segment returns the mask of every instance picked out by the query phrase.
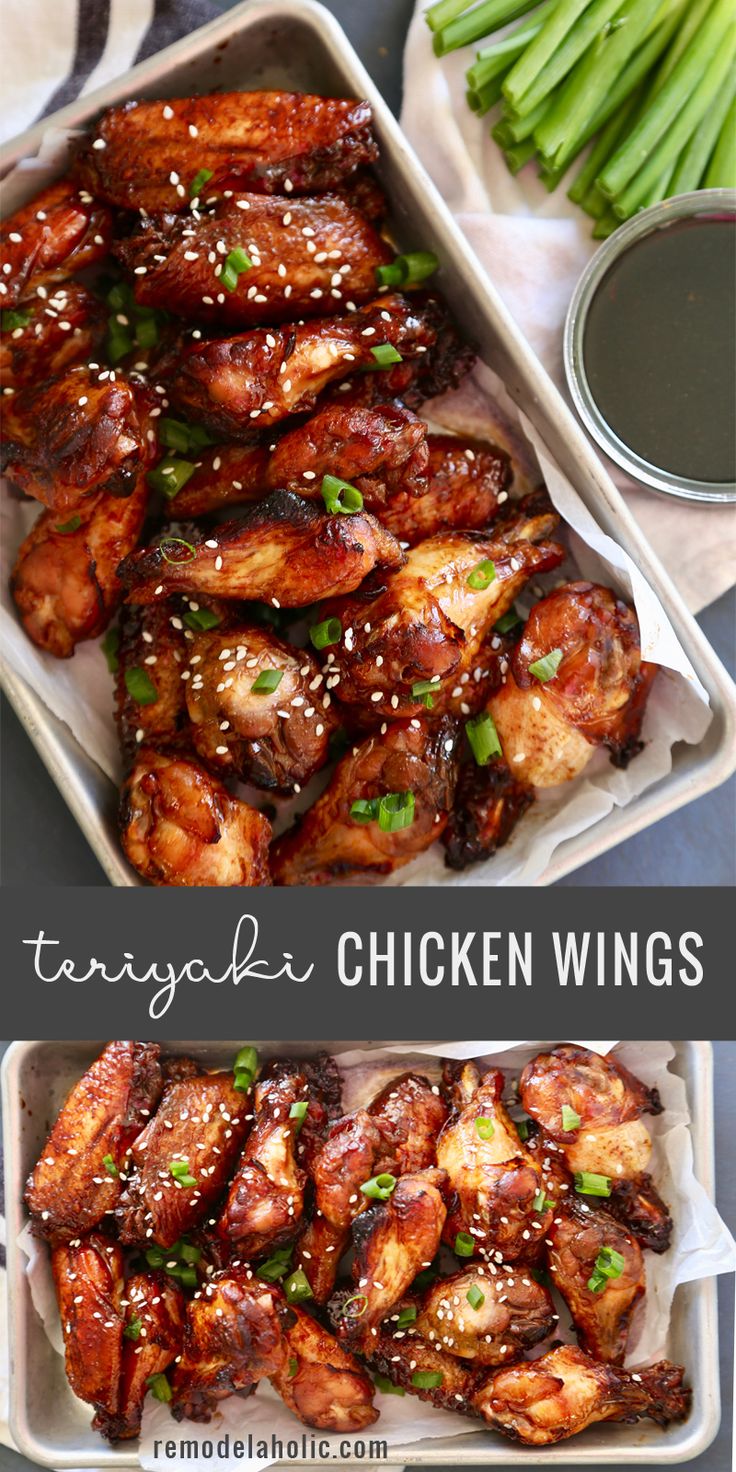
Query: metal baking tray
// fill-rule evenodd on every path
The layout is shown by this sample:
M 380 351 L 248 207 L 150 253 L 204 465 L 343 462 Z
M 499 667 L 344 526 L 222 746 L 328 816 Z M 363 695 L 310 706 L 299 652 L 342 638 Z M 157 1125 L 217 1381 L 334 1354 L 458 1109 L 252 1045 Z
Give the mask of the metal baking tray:
M 504 382 L 511 396 L 531 419 L 599 525 L 631 555 L 659 597 L 711 701 L 713 721 L 698 747 L 681 744 L 674 750 L 672 771 L 625 808 L 616 808 L 591 829 L 559 845 L 540 882 L 551 883 L 724 781 L 736 767 L 736 688 L 686 608 L 566 404 L 519 331 L 336 21 L 314 0 L 249 0 L 226 14 L 38 124 L 0 150 L 0 174 L 37 151 L 47 127 L 85 127 L 105 108 L 135 97 L 167 97 L 219 89 L 273 86 L 320 93 L 366 97 L 371 103 L 382 156 L 377 170 L 390 198 L 398 240 L 434 250 L 444 265 L 437 278 L 461 327 Z M 128 886 L 141 883 L 120 852 L 115 819 L 116 791 L 69 731 L 7 665 L 0 664 L 0 674 L 11 702 L 113 885 Z M 12 211 L 33 194 L 32 179 L 6 189 L 5 212 Z
M 18 1448 L 36 1463 L 56 1468 L 113 1468 L 138 1466 L 134 1443 L 119 1449 L 108 1448 L 90 1426 L 91 1409 L 75 1398 L 67 1384 L 61 1356 L 56 1354 L 33 1307 L 22 1254 L 15 1241 L 27 1217 L 21 1200 L 24 1186 L 64 1097 L 105 1043 L 24 1041 L 12 1044 L 1 1065 L 5 1157 L 10 1366 L 10 1428 Z M 715 1278 L 679 1285 L 674 1296 L 668 1357 L 686 1365 L 693 1390 L 693 1409 L 688 1422 L 662 1431 L 651 1423 L 598 1425 L 560 1446 L 537 1449 L 518 1447 L 491 1430 L 388 1448 L 387 1465 L 507 1466 L 594 1464 L 613 1466 L 686 1462 L 703 1452 L 717 1434 L 720 1418 L 717 1306 Z M 696 1176 L 712 1199 L 714 1188 L 712 1047 L 707 1041 L 678 1043 L 671 1067 L 685 1081 L 692 1123 L 690 1128 Z M 162 1042 L 163 1051 L 187 1052 L 209 1066 L 231 1066 L 233 1042 Z M 257 1045 L 264 1058 L 287 1051 L 290 1056 L 307 1057 L 315 1052 L 316 1044 L 266 1042 Z M 380 1044 L 349 1041 L 325 1043 L 335 1055 L 352 1048 L 371 1048 Z M 244 1403 L 243 1429 L 247 1429 L 247 1407 Z M 374 1431 L 380 1437 L 380 1419 Z

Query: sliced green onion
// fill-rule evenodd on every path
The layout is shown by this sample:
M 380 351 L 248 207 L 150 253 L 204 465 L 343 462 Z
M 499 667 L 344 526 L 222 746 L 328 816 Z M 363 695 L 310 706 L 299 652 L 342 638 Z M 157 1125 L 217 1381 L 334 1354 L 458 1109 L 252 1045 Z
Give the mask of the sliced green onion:
M 368 1305 L 368 1301 L 367 1296 L 363 1293 L 358 1293 L 345 1300 L 342 1306 L 341 1313 L 342 1317 L 359 1318 L 366 1312 Z M 349 1314 L 347 1312 L 348 1308 L 355 1303 L 360 1303 L 362 1307 Z
M 312 1290 L 306 1275 L 302 1269 L 297 1269 L 284 1280 L 283 1287 L 288 1302 L 300 1302 L 313 1298 Z
M 152 311 L 145 313 L 139 308 L 134 331 L 136 345 L 145 350 L 151 348 L 157 344 L 159 336 L 156 314 Z
M 320 650 L 338 643 L 342 636 L 342 624 L 338 618 L 330 618 L 311 627 L 309 631 L 310 640 L 314 648 Z
M 179 1246 L 179 1253 L 183 1261 L 190 1265 L 194 1265 L 200 1261 L 202 1254 L 201 1249 L 194 1244 L 187 1242 L 183 1238 Z
M 541 1213 L 553 1208 L 555 1203 L 547 1198 L 544 1190 L 540 1189 L 536 1194 L 533 1201 L 532 1208 L 534 1212 Z
M 467 1292 L 465 1297 L 475 1311 L 482 1306 L 485 1301 L 485 1295 L 477 1284 L 473 1284 Z
M 271 669 L 266 669 L 261 672 L 251 686 L 251 693 L 273 693 L 278 687 L 283 677 L 284 671 Z
M 371 346 L 370 351 L 372 355 L 379 367 L 386 367 L 403 361 L 402 356 L 393 345 L 386 343 Z
M 123 1337 L 133 1340 L 138 1340 L 140 1336 L 142 1327 L 142 1320 L 136 1317 L 130 1320 L 123 1329 Z
M 406 1306 L 400 1310 L 396 1326 L 399 1329 L 404 1329 L 410 1324 L 415 1322 L 417 1318 L 417 1306 L 412 1304 Z
M 437 269 L 440 262 L 434 253 L 427 251 L 416 251 L 398 255 L 392 263 L 376 268 L 376 277 L 378 284 L 391 287 L 412 285 L 429 278 Z
M 29 323 L 31 319 L 30 313 L 22 310 L 14 309 L 6 309 L 0 313 L 0 328 L 4 331 L 13 331 L 25 328 Z
M 240 276 L 252 268 L 253 262 L 246 252 L 240 247 L 236 247 L 227 254 L 219 276 L 219 284 L 226 290 L 231 293 L 237 289 Z
M 574 1181 L 575 1190 L 580 1194 L 591 1195 L 601 1197 L 610 1197 L 612 1182 L 608 1176 L 601 1174 L 586 1172 L 575 1172 Z
M 434 704 L 434 696 L 437 692 L 438 682 L 434 682 L 430 680 L 423 680 L 412 683 L 411 692 L 413 698 L 420 701 L 428 709 L 432 709 Z
M 493 1120 L 488 1117 L 476 1117 L 475 1124 L 476 1131 L 481 1140 L 487 1141 L 491 1139 L 495 1132 L 495 1126 Z
M 379 1391 L 385 1394 L 393 1394 L 401 1396 L 405 1395 L 405 1391 L 403 1387 L 394 1384 L 388 1377 L 376 1372 L 374 1375 L 374 1384 Z
M 623 1255 L 608 1245 L 604 1245 L 599 1252 L 595 1262 L 592 1275 L 586 1284 L 590 1291 L 597 1293 L 603 1291 L 609 1280 L 618 1278 L 622 1275 L 625 1264 Z
M 191 609 L 183 616 L 183 622 L 191 629 L 197 632 L 209 630 L 218 626 L 221 622 L 221 617 L 208 608 L 199 608 L 195 610 Z
M 120 633 L 118 628 L 114 627 L 108 630 L 100 644 L 100 648 L 106 660 L 108 669 L 111 674 L 117 673 L 119 666 L 119 662 L 118 653 L 120 641 Z
M 108 1154 L 103 1157 L 103 1165 L 107 1173 L 112 1177 L 119 1177 L 120 1172 L 111 1154 Z
M 491 758 L 503 755 L 500 740 L 492 716 L 487 711 L 468 720 L 465 725 L 465 732 L 477 766 L 487 765 Z
M 258 1067 L 258 1052 L 252 1045 L 246 1045 L 237 1054 L 232 1068 L 235 1076 L 234 1085 L 235 1089 L 242 1092 L 247 1092 L 251 1085 L 256 1075 Z
M 378 800 L 378 819 L 379 829 L 384 832 L 397 832 L 412 825 L 415 814 L 415 797 L 413 792 L 409 791 L 401 793 L 390 793 L 385 795 Z
M 363 506 L 363 496 L 357 488 L 335 476 L 324 475 L 321 486 L 321 492 L 327 511 L 332 514 L 341 512 L 346 513 L 353 513 L 361 510 Z
M 165 446 L 179 453 L 187 453 L 190 447 L 189 427 L 183 422 L 168 417 L 160 418 L 158 429 L 158 438 Z
M 154 1398 L 162 1402 L 170 1402 L 172 1398 L 172 1391 L 166 1375 L 162 1373 L 158 1373 L 146 1379 L 145 1384 L 150 1390 Z
M 518 1136 L 521 1142 L 525 1142 L 529 1137 L 529 1122 L 526 1118 L 516 1122 L 516 1127 Z
M 170 1173 L 178 1183 L 183 1187 L 192 1187 L 197 1185 L 197 1180 L 189 1173 L 189 1163 L 187 1160 L 177 1161 L 170 1162 L 169 1169 Z
M 494 629 L 497 633 L 504 634 L 510 632 L 511 630 L 524 622 L 523 618 L 517 611 L 513 605 L 494 625 Z
M 561 1112 L 562 1124 L 563 1131 L 574 1131 L 580 1128 L 581 1124 L 581 1118 L 571 1106 L 563 1104 Z
M 162 492 L 169 499 L 173 499 L 194 474 L 197 467 L 193 462 L 173 457 L 164 457 L 152 470 L 147 473 L 146 479 L 150 489 Z
M 191 182 L 189 191 L 191 199 L 199 196 L 202 188 L 213 176 L 213 171 L 202 167 L 196 174 Z
M 456 1236 L 454 1244 L 454 1250 L 457 1255 L 463 1257 L 470 1257 L 474 1255 L 475 1249 L 475 1242 L 472 1236 L 463 1232 L 459 1232 Z
M 154 1269 L 160 1269 L 171 1256 L 171 1252 L 165 1252 L 159 1245 L 145 1250 L 145 1258 L 148 1266 Z
M 109 319 L 106 346 L 106 354 L 109 361 L 113 366 L 132 351 L 134 344 L 133 336 L 124 325 L 117 322 L 115 318 Z
M 122 312 L 128 310 L 135 305 L 134 297 L 132 288 L 126 281 L 120 280 L 113 285 L 106 296 L 106 301 L 110 308 L 117 312 Z
M 478 591 L 485 591 L 495 579 L 495 565 L 491 559 L 483 559 L 471 571 L 466 580 L 468 586 L 472 589 Z
M 145 706 L 156 703 L 159 698 L 158 690 L 143 667 L 134 667 L 125 671 L 124 678 L 126 688 L 131 697 L 138 705 Z
M 176 537 L 168 537 L 159 542 L 159 549 L 164 560 L 171 565 L 183 565 L 196 560 L 196 549 L 194 545 L 182 538 Z M 192 555 L 183 557 L 179 555 L 170 556 L 168 549 L 172 549 L 180 545 Z
M 401 258 L 397 257 L 394 262 L 386 264 L 376 267 L 375 274 L 378 285 L 389 287 L 394 287 L 402 285 L 404 280 L 403 271 L 401 264 Z
M 55 526 L 54 530 L 58 533 L 64 535 L 70 534 L 78 530 L 81 525 L 81 517 L 75 514 L 70 520 L 62 524 Z
M 378 813 L 378 799 L 358 799 L 351 804 L 350 813 L 351 818 L 356 822 L 364 824 L 376 820 Z
M 414 1371 L 411 1376 L 411 1382 L 414 1387 L 421 1389 L 430 1389 L 439 1387 L 443 1382 L 443 1376 L 442 1372 L 436 1371 Z
M 169 1271 L 169 1275 L 176 1278 L 184 1287 L 195 1289 L 199 1281 L 195 1270 L 192 1266 L 180 1265 L 176 1268 Z
M 392 1173 L 382 1173 L 362 1183 L 359 1189 L 361 1193 L 372 1199 L 387 1200 L 395 1189 L 398 1180 Z
M 290 1357 L 288 1363 L 288 1378 L 294 1378 L 298 1371 L 298 1360 L 294 1357 Z
M 291 1266 L 293 1246 L 289 1245 L 278 1249 L 256 1269 L 257 1276 L 266 1281 L 271 1282 L 280 1281 L 287 1273 Z
M 529 673 L 536 677 L 540 682 L 545 683 L 554 677 L 564 656 L 561 649 L 557 648 L 538 660 L 531 663 L 528 667 Z
M 289 1118 L 299 1120 L 303 1120 L 308 1110 L 308 1101 L 302 1100 L 293 1103 L 289 1112 Z

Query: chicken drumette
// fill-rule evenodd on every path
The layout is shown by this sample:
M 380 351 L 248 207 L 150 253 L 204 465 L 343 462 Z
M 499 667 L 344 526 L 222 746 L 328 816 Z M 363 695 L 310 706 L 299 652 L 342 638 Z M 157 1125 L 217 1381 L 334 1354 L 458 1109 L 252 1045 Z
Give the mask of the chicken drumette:
M 451 1354 L 480 1366 L 508 1363 L 524 1351 L 548 1337 L 557 1320 L 549 1291 L 524 1271 L 504 1265 L 478 1264 L 432 1283 L 422 1297 L 415 1322 L 408 1329 L 410 1345 L 415 1334 Z
M 209 1282 L 198 1297 L 188 1301 L 182 1351 L 172 1376 L 172 1413 L 178 1419 L 186 1418 L 206 1422 L 210 1420 L 220 1400 L 238 1391 L 251 1389 L 261 1378 L 280 1372 L 283 1360 L 281 1317 L 288 1312 L 280 1290 L 257 1279 L 249 1270 L 229 1269 Z
M 603 1208 L 594 1209 L 578 1197 L 557 1207 L 552 1222 L 547 1229 L 548 1262 L 555 1286 L 568 1304 L 582 1348 L 596 1359 L 616 1364 L 623 1364 L 632 1314 L 645 1289 L 645 1273 L 641 1250 L 635 1239 Z M 599 1262 L 606 1271 L 595 1270 Z
M 36 296 L 13 311 L 3 313 L 3 329 L 0 338 L 0 388 L 16 391 L 60 375 L 78 360 L 91 356 L 101 340 L 105 326 L 105 314 L 103 304 L 81 284 L 69 280 L 58 284 L 50 295 L 44 297 Z
M 378 1412 L 373 1405 L 374 1386 L 372 1380 L 358 1360 L 338 1342 L 334 1336 L 309 1314 L 299 1308 L 291 1308 L 282 1318 L 283 1356 L 281 1367 L 270 1378 L 289 1410 L 307 1425 L 326 1430 L 354 1433 L 374 1423 L 378 1418 Z
M 308 1104 L 308 1086 L 306 1076 L 287 1065 L 274 1067 L 256 1084 L 254 1102 L 254 1122 L 216 1226 L 217 1235 L 232 1247 L 237 1259 L 251 1260 L 280 1245 L 296 1234 L 303 1214 L 306 1174 L 296 1162 L 296 1145 L 301 1123 Z
M 390 497 L 380 514 L 382 522 L 399 540 L 412 546 L 445 530 L 474 530 L 489 526 L 508 496 L 507 487 L 511 479 L 510 461 L 504 452 L 495 447 L 472 439 L 445 434 L 432 434 L 427 437 L 427 491 L 419 497 L 412 495 L 402 483 Z

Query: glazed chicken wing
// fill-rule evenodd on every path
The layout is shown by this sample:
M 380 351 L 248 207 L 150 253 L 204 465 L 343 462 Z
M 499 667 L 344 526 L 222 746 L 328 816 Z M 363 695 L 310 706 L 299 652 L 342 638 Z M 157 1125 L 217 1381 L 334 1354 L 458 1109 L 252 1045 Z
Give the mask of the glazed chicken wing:
M 35 196 L 32 200 L 2 222 L 0 229 L 0 303 L 4 309 L 11 308 L 34 293 L 45 301 L 48 287 L 60 279 L 94 264 L 108 254 L 112 235 L 112 212 L 78 185 L 80 180 L 66 176 Z
M 329 1331 L 303 1310 L 293 1307 L 284 1318 L 283 1338 L 284 1356 L 281 1368 L 269 1378 L 289 1410 L 307 1425 L 326 1430 L 354 1433 L 374 1423 L 379 1417 L 373 1405 L 374 1386 L 372 1380 L 354 1356 L 345 1349 Z
M 83 1236 L 115 1209 L 122 1187 L 121 1176 L 129 1149 L 160 1097 L 162 1085 L 158 1044 L 127 1041 L 111 1041 L 70 1092 L 59 1113 L 26 1186 L 24 1200 L 33 1219 L 34 1230 L 56 1242 Z
M 189 208 L 195 182 L 204 170 L 210 171 L 197 192 L 206 200 L 223 195 L 226 190 L 288 195 L 332 188 L 378 155 L 371 131 L 371 109 L 368 102 L 266 90 L 233 92 L 155 101 L 133 101 L 105 112 L 97 125 L 96 139 L 80 158 L 83 177 L 95 195 L 125 209 L 144 210 L 147 214 Z
M 507 487 L 511 479 L 510 461 L 503 451 L 475 440 L 446 434 L 431 434 L 426 441 L 429 454 L 427 470 L 428 489 L 420 498 L 410 495 L 403 486 L 390 498 L 381 514 L 382 522 L 399 540 L 412 546 L 443 531 L 456 529 L 473 530 L 489 526 L 507 496 Z
M 97 637 L 106 627 L 124 592 L 116 574 L 120 561 L 138 544 L 145 518 L 149 491 L 142 476 L 132 494 L 122 498 L 100 493 L 81 499 L 74 515 L 67 520 L 56 510 L 45 510 L 21 544 L 11 578 L 12 597 L 28 637 L 40 648 L 57 658 L 71 658 L 78 643 Z
M 255 1089 L 254 1122 L 216 1227 L 217 1234 L 236 1249 L 238 1259 L 251 1260 L 282 1244 L 296 1233 L 303 1213 L 306 1175 L 296 1162 L 296 1144 L 301 1122 L 299 1107 L 308 1103 L 308 1085 L 304 1073 L 279 1068 L 260 1080 Z
M 172 1376 L 172 1413 L 178 1421 L 185 1417 L 202 1423 L 210 1420 L 220 1400 L 238 1391 L 250 1389 L 263 1377 L 279 1372 L 283 1360 L 282 1317 L 287 1311 L 280 1290 L 257 1279 L 249 1271 L 230 1270 L 207 1284 L 201 1295 L 188 1301 L 182 1353 Z
M 645 1290 L 645 1274 L 641 1250 L 635 1239 L 604 1209 L 592 1209 L 583 1201 L 573 1199 L 557 1210 L 547 1232 L 548 1262 L 555 1286 L 565 1299 L 571 1312 L 581 1346 L 596 1359 L 616 1364 L 623 1364 L 632 1312 Z M 616 1272 L 610 1276 L 595 1273 L 600 1253 Z
M 281 197 L 246 194 L 225 202 L 212 213 L 196 220 L 169 215 L 144 220 L 138 232 L 117 244 L 116 254 L 129 272 L 135 272 L 135 294 L 138 304 L 170 311 L 187 320 L 232 329 L 317 316 L 347 298 L 356 304 L 370 300 L 376 293 L 376 268 L 391 259 L 392 251 L 360 212 L 338 194 L 288 200 Z M 231 277 L 225 264 L 232 252 L 244 252 L 243 269 Z
M 228 793 L 226 788 L 194 761 L 141 746 L 135 764 L 121 790 L 119 817 L 122 847 L 130 863 L 142 877 L 155 885 L 231 887 L 269 885 L 268 852 L 271 830 L 267 817 Z
M 220 1195 L 228 1180 L 249 1129 L 245 1096 L 235 1089 L 232 1073 L 221 1072 L 191 1076 L 168 1085 L 154 1117 L 132 1144 L 132 1164 L 116 1212 L 120 1240 L 124 1243 L 169 1247 L 196 1226 Z
M 0 388 L 16 391 L 60 375 L 74 363 L 91 355 L 102 339 L 106 322 L 103 304 L 82 285 L 70 281 L 60 283 L 47 298 L 36 297 L 11 312 L 3 313 L 3 319 L 9 319 L 0 336 Z
M 605 1420 L 634 1422 L 646 1416 L 662 1426 L 687 1419 L 692 1395 L 683 1385 L 684 1370 L 663 1360 L 634 1374 L 595 1362 L 581 1350 L 567 1345 L 548 1352 L 538 1360 L 495 1372 L 473 1395 L 473 1406 L 491 1426 L 514 1440 L 533 1446 L 550 1445 L 577 1434 L 592 1424 Z
M 290 493 L 279 491 L 238 519 L 221 525 L 206 539 L 193 544 L 165 538 L 125 560 L 118 573 L 128 591 L 129 602 L 150 603 L 163 593 L 180 592 L 262 601 L 286 607 L 302 607 L 340 591 L 352 591 L 375 566 L 397 567 L 403 558 L 397 542 L 372 516 L 362 513 L 328 515 Z
M 262 500 L 271 488 L 268 482 L 270 452 L 266 444 L 218 444 L 198 450 L 194 470 L 184 486 L 173 498 L 166 499 L 161 511 L 164 517 L 177 520 L 194 518 L 244 503 Z
M 445 1078 L 450 1081 L 456 1113 L 447 1123 L 437 1143 L 437 1163 L 448 1172 L 450 1188 L 453 1193 L 448 1213 L 445 1237 L 449 1245 L 456 1246 L 458 1234 L 463 1236 L 463 1255 L 493 1255 L 497 1261 L 514 1261 L 534 1254 L 537 1240 L 550 1218 L 541 1196 L 541 1177 L 531 1156 L 525 1149 L 502 1101 L 505 1080 L 500 1070 L 491 1070 L 481 1078 L 474 1064 L 446 1065 Z
M 94 1232 L 89 1236 L 56 1246 L 51 1253 L 51 1264 L 63 1333 L 66 1374 L 73 1393 L 96 1408 L 94 1427 L 101 1430 L 118 1411 L 120 1380 L 123 1352 L 123 1254 L 118 1244 Z
M 340 1319 L 340 1336 L 355 1346 L 370 1342 L 373 1331 L 407 1290 L 419 1272 L 430 1265 L 438 1250 L 446 1214 L 443 1190 L 447 1180 L 446 1171 L 431 1168 L 422 1171 L 406 1174 L 399 1179 L 387 1200 L 378 1202 L 357 1216 L 352 1228 L 355 1253 L 352 1272 L 355 1287 L 353 1295 L 345 1301 Z
M 653 1145 L 641 1115 L 661 1113 L 662 1106 L 656 1089 L 648 1089 L 611 1056 L 603 1057 L 585 1048 L 567 1044 L 536 1056 L 525 1068 L 520 1079 L 521 1098 L 525 1109 L 542 1127 L 546 1135 L 562 1147 L 569 1171 L 602 1174 L 610 1179 L 612 1195 L 608 1208 L 621 1218 L 642 1245 L 660 1253 L 669 1247 L 673 1221 L 646 1173 Z M 562 1116 L 564 1105 L 581 1121 L 567 1130 Z
M 149 466 L 155 450 L 155 437 L 150 417 L 151 395 L 135 382 L 127 382 L 111 370 L 99 372 L 86 365 L 71 368 L 65 375 L 15 395 L 5 417 L 5 474 L 26 494 L 41 501 L 65 521 L 69 513 L 81 513 L 83 499 L 96 491 L 127 497 L 139 487 L 141 474 Z
M 534 790 L 516 781 L 502 760 L 492 760 L 482 767 L 470 760 L 461 767 L 454 806 L 441 840 L 445 848 L 445 864 L 452 869 L 461 870 L 469 864 L 489 858 L 508 841 L 518 822 L 534 800 Z
M 191 747 L 191 740 L 185 697 L 185 680 L 191 645 L 187 643 L 184 619 L 191 612 L 186 598 L 172 598 L 148 605 L 123 605 L 119 619 L 118 669 L 116 675 L 116 719 L 122 750 L 128 764 L 132 764 L 141 744 L 186 751 Z M 200 614 L 200 604 L 195 603 L 195 613 Z
M 388 1164 L 384 1167 L 398 1176 L 423 1170 L 433 1163 L 437 1138 L 447 1118 L 448 1109 L 437 1085 L 431 1085 L 426 1077 L 408 1072 L 392 1080 L 378 1093 L 369 1106 L 368 1113 L 379 1126 Z
M 474 1414 L 470 1404 L 471 1398 L 481 1381 L 483 1370 L 442 1348 L 440 1344 L 398 1327 L 400 1308 L 416 1308 L 415 1302 L 408 1298 L 396 1304 L 391 1316 L 374 1330 L 363 1347 L 370 1366 L 407 1393 L 439 1408 L 463 1414 Z
M 395 723 L 367 739 L 340 760 L 327 787 L 297 825 L 275 841 L 271 854 L 273 880 L 277 885 L 316 884 L 389 874 L 426 850 L 441 833 L 451 808 L 455 779 L 457 741 L 454 724 L 445 718 L 433 724 L 418 719 Z M 405 826 L 393 827 L 393 809 L 400 807 Z M 364 804 L 358 815 L 352 811 L 356 802 Z
M 424 1294 L 416 1320 L 409 1330 L 410 1339 L 414 1334 L 462 1359 L 471 1360 L 478 1366 L 507 1363 L 527 1349 L 545 1339 L 553 1331 L 556 1321 L 553 1302 L 548 1291 L 522 1270 L 480 1264 L 435 1282 Z
M 235 776 L 262 788 L 288 793 L 299 790 L 326 762 L 330 734 L 336 724 L 331 709 L 324 709 L 320 688 L 324 681 L 316 661 L 310 654 L 277 638 L 269 629 L 255 624 L 236 623 L 229 629 L 199 634 L 189 647 L 190 678 L 186 683 L 186 699 L 193 745 L 208 769 L 226 776 Z M 258 680 L 271 681 L 272 688 L 259 687 Z
M 409 359 L 430 349 L 438 337 L 431 306 L 399 295 L 386 295 L 346 315 L 319 318 L 302 324 L 258 329 L 230 338 L 199 340 L 180 345 L 160 367 L 173 401 L 187 414 L 227 438 L 252 438 L 254 431 L 267 429 L 293 414 L 312 410 L 321 391 L 334 381 L 347 377 L 352 371 L 377 366 L 372 347 L 387 346 Z
M 325 391 L 324 401 L 348 403 L 368 407 L 396 400 L 416 411 L 426 401 L 456 388 L 471 370 L 476 360 L 474 349 L 461 338 L 442 299 L 435 295 L 412 292 L 412 301 L 420 302 L 425 320 L 431 324 L 433 340 L 424 352 L 375 371 L 359 372 L 353 377 L 333 382 Z
M 605 744 L 615 765 L 625 767 L 643 746 L 639 738 L 646 700 L 658 667 L 641 661 L 637 614 L 609 589 L 583 582 L 566 585 L 539 601 L 532 610 L 521 639 L 514 652 L 507 681 L 492 696 L 488 704 L 508 763 L 513 763 L 515 780 L 538 787 L 552 786 L 576 776 L 589 762 L 597 745 Z M 553 673 L 540 677 L 533 667 L 551 655 L 557 662 Z
M 152 1377 L 164 1374 L 181 1350 L 186 1308 L 184 1297 L 180 1287 L 166 1273 L 136 1273 L 126 1282 L 124 1296 L 125 1322 L 117 1413 L 109 1416 L 99 1412 L 95 1420 L 96 1429 L 110 1441 L 130 1439 L 139 1436 L 145 1397 Z

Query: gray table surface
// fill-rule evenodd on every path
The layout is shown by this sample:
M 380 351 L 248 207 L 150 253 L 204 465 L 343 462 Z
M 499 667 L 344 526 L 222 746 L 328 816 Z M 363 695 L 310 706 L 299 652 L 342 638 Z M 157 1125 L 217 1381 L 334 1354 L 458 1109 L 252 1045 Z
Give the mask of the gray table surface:
M 736 1042 L 714 1042 L 716 1199 L 719 1211 L 732 1230 L 736 1230 L 736 1173 L 734 1169 L 733 1122 L 736 1117 Z M 734 1276 L 729 1275 L 719 1279 L 719 1325 L 722 1413 L 722 1422 L 717 1438 L 703 1454 L 686 1465 L 695 1472 L 732 1472 L 732 1403 L 734 1356 Z M 30 1472 L 37 1465 L 0 1445 L 0 1472 Z M 456 1467 L 427 1468 L 427 1472 L 457 1472 Z M 0 1212 L 2 1208 L 2 1148 L 0 1143 Z M 578 1467 L 575 1472 L 595 1472 L 594 1467 Z M 0 1042 L 0 1058 L 8 1046 L 7 1042 Z M 0 1338 L 5 1331 L 0 1323 Z M 659 1472 L 654 1465 L 650 1472 Z M 660 1464 L 660 1472 L 666 1471 Z
M 5 701 L 2 706 L 3 848 L 5 884 L 102 885 L 108 882 L 33 747 Z M 567 886 L 606 885 L 733 885 L 736 881 L 736 779 L 727 786 L 704 797 L 560 881 Z M 324 0 L 343 26 L 391 107 L 398 112 L 401 98 L 401 60 L 405 33 L 413 7 L 412 0 L 373 0 L 367 5 L 354 0 Z M 704 612 L 699 620 L 708 638 L 729 670 L 735 667 L 736 594 L 734 590 Z M 230 0 L 216 0 L 223 11 L 229 8 Z

